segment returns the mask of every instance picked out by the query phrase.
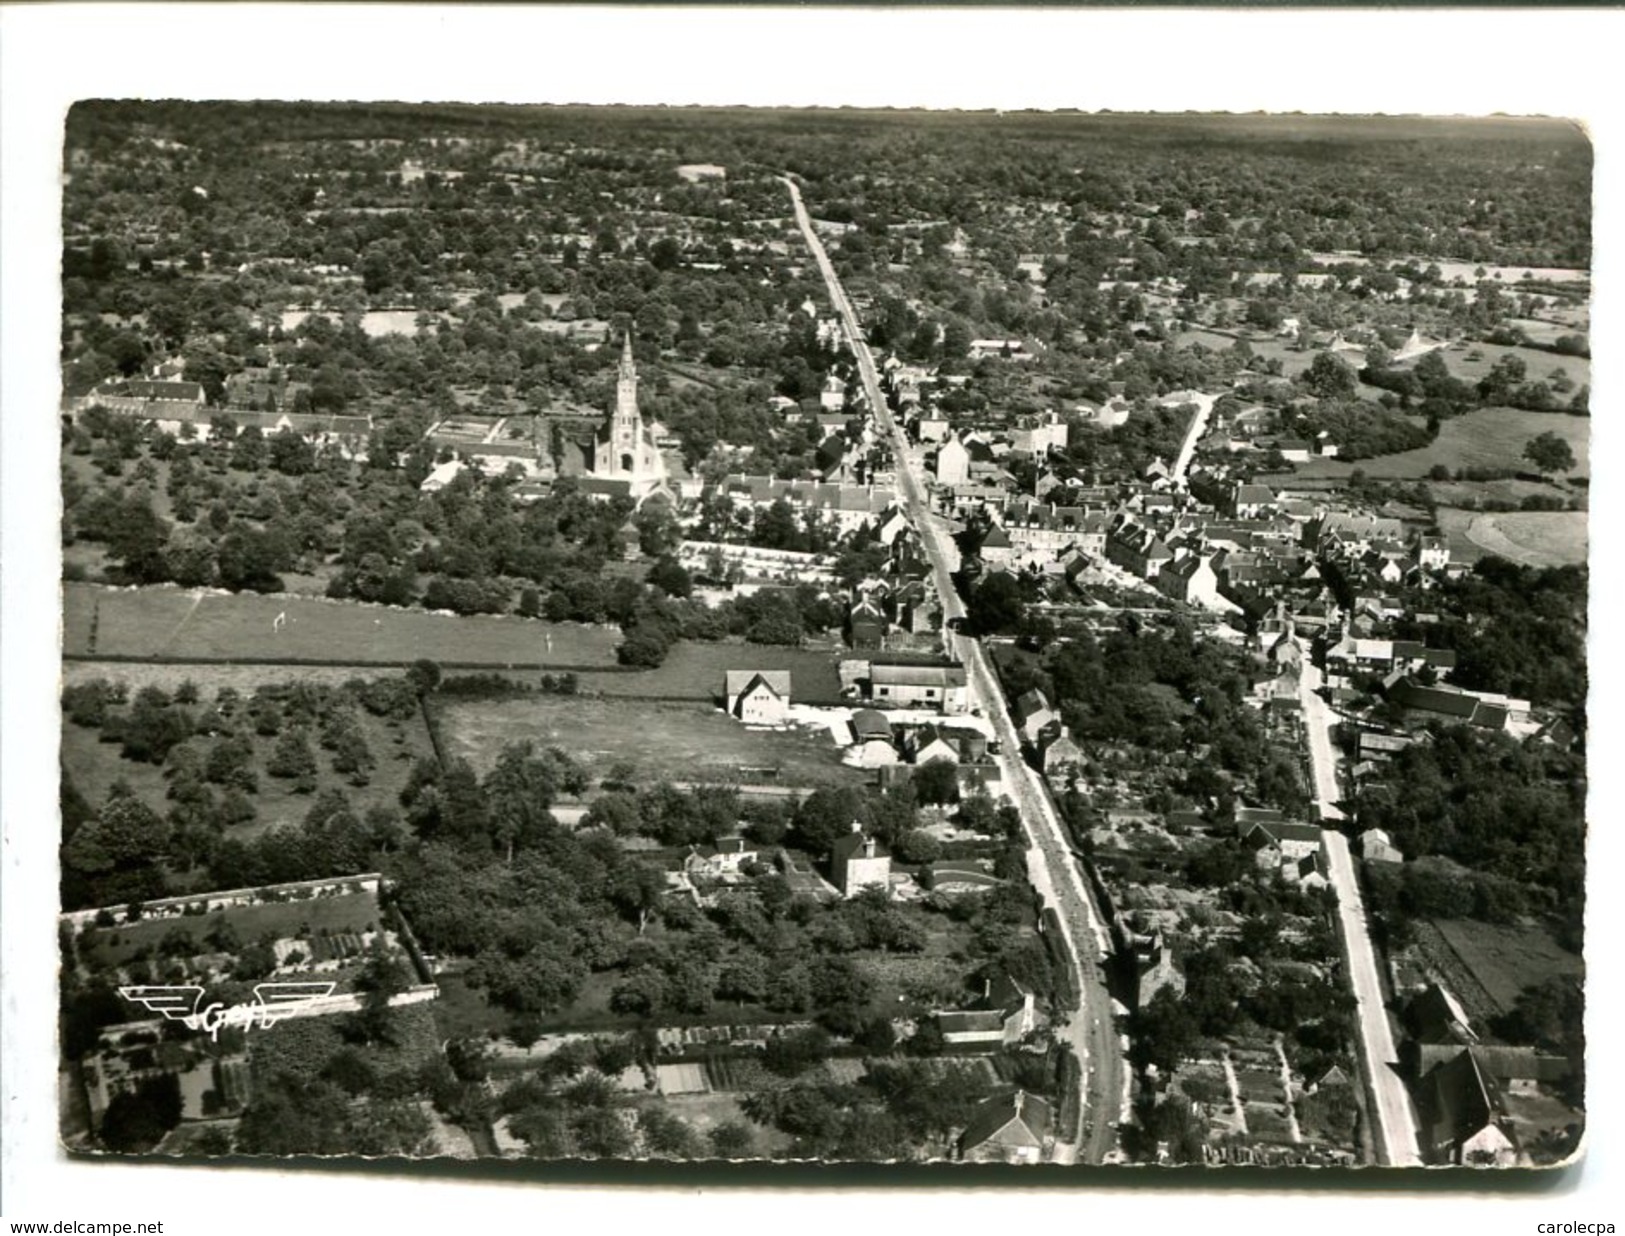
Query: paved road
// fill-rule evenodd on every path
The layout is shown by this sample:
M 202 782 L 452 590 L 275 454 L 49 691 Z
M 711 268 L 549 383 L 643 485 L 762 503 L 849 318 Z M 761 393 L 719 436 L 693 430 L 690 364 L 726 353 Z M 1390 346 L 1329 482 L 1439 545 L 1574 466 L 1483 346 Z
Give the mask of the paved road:
M 1333 827 L 1322 831 L 1330 867 L 1329 875 L 1338 900 L 1339 926 L 1344 943 L 1352 989 L 1357 1000 L 1361 1063 L 1374 1101 L 1379 1159 L 1390 1166 L 1412 1166 L 1422 1162 L 1416 1132 L 1419 1123 L 1407 1088 L 1398 1073 L 1398 1056 L 1385 1003 L 1367 918 L 1346 835 Z M 1322 819 L 1339 820 L 1344 815 L 1335 803 L 1340 796 L 1331 730 L 1336 718 L 1317 692 L 1321 677 L 1318 667 L 1306 665 L 1299 686 L 1309 743 L 1317 803 Z
M 1183 486 L 1197 443 L 1205 431 L 1218 396 L 1193 392 L 1189 401 L 1197 406 L 1198 411 L 1193 417 L 1172 470 L 1172 480 L 1176 486 Z
M 1045 904 L 1056 908 L 1068 954 L 1073 960 L 1082 1001 L 1079 1011 L 1057 1030 L 1058 1038 L 1074 1047 L 1084 1074 L 1082 1125 L 1077 1137 L 1059 1138 L 1054 1161 L 1099 1163 L 1116 1148 L 1116 1126 L 1123 1113 L 1127 1075 L 1114 1024 L 1102 965 L 1110 943 L 1064 828 L 1038 774 L 1021 758 L 1019 737 L 980 641 L 949 633 L 950 652 L 965 665 L 973 704 L 993 725 L 1002 749 L 998 758 L 1005 787 L 1019 807 L 1028 839 L 1029 878 Z M 852 306 L 806 211 L 797 184 L 784 177 L 804 239 L 817 262 L 858 364 L 862 383 L 878 424 L 891 436 L 898 463 L 898 493 L 908 517 L 920 531 L 947 619 L 963 618 L 965 609 L 950 577 L 959 564 L 957 548 L 930 507 L 919 467 L 879 388 L 878 373 Z

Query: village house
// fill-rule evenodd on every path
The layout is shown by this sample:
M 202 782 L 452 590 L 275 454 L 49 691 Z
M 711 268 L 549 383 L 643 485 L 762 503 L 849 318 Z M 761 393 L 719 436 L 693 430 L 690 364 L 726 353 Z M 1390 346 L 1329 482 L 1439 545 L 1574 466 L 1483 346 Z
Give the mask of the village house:
M 798 516 L 810 514 L 830 520 L 843 533 L 854 531 L 886 511 L 893 501 L 892 491 L 884 486 L 848 484 L 829 481 L 783 480 L 773 477 L 737 474 L 726 477 L 714 491 L 737 507 L 765 508 L 782 499 Z
M 1244 520 L 1261 519 L 1275 509 L 1276 496 L 1268 486 L 1254 483 L 1239 483 L 1231 490 L 1226 503 L 1226 514 L 1233 518 Z
M 1166 945 L 1160 930 L 1146 936 L 1131 936 L 1130 942 L 1134 963 L 1135 983 L 1133 995 L 1136 1009 L 1144 1009 L 1159 992 L 1167 990 L 1176 998 L 1184 996 L 1185 978 L 1175 964 L 1172 952 Z
M 1053 710 L 1043 691 L 1036 687 L 1018 695 L 1014 703 L 1014 717 L 1017 726 L 1027 743 L 1035 746 L 1046 730 L 1060 725 L 1060 715 Z
M 1352 556 L 1362 554 L 1378 541 L 1404 541 L 1403 523 L 1397 519 L 1349 512 L 1329 511 L 1304 525 L 1303 543 L 1323 556 L 1336 549 Z
M 820 407 L 826 411 L 837 413 L 842 411 L 846 402 L 846 383 L 839 375 L 831 373 L 824 381 L 819 396 Z
M 1014 1046 L 1034 1030 L 1037 1021 L 1034 992 L 1002 970 L 992 976 L 982 978 L 982 994 L 969 1009 L 938 1011 L 936 1017 L 944 1042 L 952 1046 L 981 1045 Z
M 897 763 L 899 756 L 892 729 L 884 713 L 874 709 L 858 709 L 853 714 L 849 724 L 853 739 L 848 759 L 861 767 L 883 767 Z
M 691 880 L 723 880 L 739 876 L 745 866 L 759 861 L 759 851 L 748 844 L 742 836 L 719 837 L 715 845 L 692 846 L 684 861 L 684 870 Z
M 851 647 L 861 650 L 874 650 L 882 647 L 888 624 L 884 611 L 879 603 L 871 596 L 863 596 L 852 604 L 848 613 L 848 630 Z
M 1360 833 L 1359 846 L 1362 859 L 1367 862 L 1403 863 L 1404 855 L 1392 842 L 1388 833 L 1382 829 L 1372 828 Z
M 1434 686 L 1424 686 L 1408 676 L 1393 682 L 1387 689 L 1386 698 L 1389 703 L 1401 709 L 1407 722 L 1419 725 L 1440 721 L 1449 724 L 1467 724 L 1483 730 L 1506 731 L 1510 719 L 1508 709 L 1488 702 L 1473 694 L 1458 690 Z
M 1038 1097 L 1019 1090 L 1013 1094 L 990 1099 L 979 1105 L 958 1142 L 959 1158 L 965 1161 L 985 1162 L 1038 1163 L 1053 1143 L 1053 1117 L 1049 1104 Z
M 949 731 L 935 725 L 924 725 L 911 729 L 904 739 L 904 748 L 910 762 L 917 765 L 943 760 L 957 764 L 961 757 L 961 731 Z M 979 740 L 982 736 L 978 733 L 972 732 Z M 985 751 L 985 738 L 981 743 Z
M 951 486 L 964 484 L 969 478 L 970 453 L 957 435 L 951 434 L 937 449 L 934 466 L 934 476 L 938 485 Z
M 1277 812 L 1269 813 L 1276 818 L 1244 820 L 1244 812 L 1263 814 L 1252 809 L 1237 809 L 1237 835 L 1243 845 L 1255 853 L 1255 860 L 1261 868 L 1275 868 L 1297 863 L 1300 859 L 1321 854 L 1323 843 L 1321 829 L 1312 825 L 1286 820 Z
M 748 725 L 775 726 L 783 725 L 787 719 L 791 696 L 791 673 L 787 670 L 729 670 L 725 676 L 724 692 L 726 712 Z
M 965 668 L 961 665 L 944 663 L 894 663 L 875 661 L 870 667 L 871 698 L 876 704 L 893 708 L 930 708 L 947 715 L 963 714 L 968 706 L 968 693 Z
M 890 889 L 891 854 L 878 840 L 864 831 L 861 824 L 854 821 L 850 832 L 837 840 L 831 848 L 832 882 L 844 898 L 852 898 L 865 888 Z
M 1414 641 L 1358 638 L 1346 627 L 1337 643 L 1327 648 L 1324 658 L 1327 674 L 1334 677 L 1349 677 L 1359 674 L 1385 676 L 1396 671 L 1412 673 L 1427 667 L 1435 674 L 1443 676 L 1454 670 L 1457 658 L 1454 650 L 1429 648 Z
M 1075 774 L 1084 761 L 1083 752 L 1064 727 L 1052 732 L 1040 743 L 1040 762 L 1045 777 L 1053 782 L 1066 779 Z
M 1156 585 L 1163 594 L 1186 604 L 1212 608 L 1219 607 L 1219 580 L 1212 567 L 1212 559 L 1208 555 L 1190 554 L 1179 560 L 1163 564 L 1156 577 Z
M 1115 530 L 1108 533 L 1106 540 L 1106 560 L 1143 579 L 1151 580 L 1173 556 L 1172 551 L 1154 529 L 1125 520 Z
M 1475 1166 L 1509 1166 L 1517 1163 L 1518 1149 L 1503 1126 L 1505 1118 L 1500 1109 L 1499 1089 L 1483 1068 L 1475 1052 L 1469 1049 L 1431 1070 L 1419 1083 L 1418 1105 L 1423 1121 L 1423 1150 L 1431 1162 Z
M 1068 443 L 1068 425 L 1053 411 L 1048 411 L 1038 417 L 1029 419 L 1011 433 L 1011 451 L 1041 457 L 1046 455 L 1052 450 L 1064 450 Z

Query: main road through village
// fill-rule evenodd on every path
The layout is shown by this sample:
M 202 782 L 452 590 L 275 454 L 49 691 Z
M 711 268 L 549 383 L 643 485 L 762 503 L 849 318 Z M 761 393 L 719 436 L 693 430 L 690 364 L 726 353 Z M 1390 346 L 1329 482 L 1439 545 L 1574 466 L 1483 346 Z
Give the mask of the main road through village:
M 1416 1115 L 1407 1089 L 1399 1073 L 1397 1055 L 1357 877 L 1350 856 L 1347 836 L 1334 825 L 1323 829 L 1331 881 L 1337 897 L 1340 929 L 1357 1006 L 1362 1068 L 1374 1106 L 1378 1156 L 1384 1164 L 1410 1167 L 1420 1163 Z M 1341 819 L 1335 750 L 1330 737 L 1335 716 L 1317 690 L 1321 676 L 1318 668 L 1306 663 L 1300 681 L 1300 697 L 1309 745 L 1317 805 L 1323 821 L 1334 822 Z
M 785 177 L 799 227 L 817 263 L 856 360 L 864 392 L 879 423 L 893 439 L 898 462 L 898 493 L 908 517 L 921 533 L 943 606 L 951 649 L 965 666 L 973 703 L 997 730 L 1003 783 L 1019 807 L 1028 840 L 1029 877 L 1046 906 L 1055 908 L 1081 996 L 1080 1009 L 1055 1030 L 1060 1041 L 1070 1044 L 1083 1068 L 1084 1086 L 1080 1129 L 1058 1131 L 1055 1162 L 1101 1163 L 1116 1147 L 1116 1128 L 1124 1113 L 1128 1073 L 1119 1046 L 1103 967 L 1109 944 L 1077 856 L 1040 778 L 1022 758 L 1020 740 L 980 641 L 953 632 L 966 611 L 950 577 L 958 564 L 957 549 L 930 508 L 918 470 L 920 466 L 880 390 L 876 368 L 851 303 L 814 228 L 795 181 Z

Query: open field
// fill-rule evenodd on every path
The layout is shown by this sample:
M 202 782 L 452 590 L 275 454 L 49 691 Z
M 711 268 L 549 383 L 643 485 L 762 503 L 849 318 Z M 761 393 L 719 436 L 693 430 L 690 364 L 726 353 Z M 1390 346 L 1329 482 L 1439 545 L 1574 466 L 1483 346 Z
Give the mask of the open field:
M 149 684 L 171 692 L 185 681 L 216 689 L 229 686 L 241 692 L 250 692 L 260 685 L 294 681 L 339 685 L 353 678 L 373 678 L 391 672 L 376 666 L 319 666 L 268 663 L 243 665 L 216 663 L 157 663 L 76 660 L 63 662 L 61 680 L 64 686 L 100 679 L 128 685 L 132 693 Z
M 71 583 L 63 586 L 64 654 L 229 660 L 312 661 L 361 664 L 407 664 L 419 658 L 493 666 L 550 664 L 558 667 L 613 666 L 620 633 L 612 628 L 494 616 L 463 617 L 319 599 L 161 587 L 125 589 Z M 96 618 L 95 647 L 89 646 L 93 613 Z M 287 614 L 280 630 L 272 627 L 279 614 Z
M 541 746 L 560 746 L 600 778 L 619 762 L 631 762 L 640 778 L 701 782 L 772 781 L 786 785 L 814 786 L 857 782 L 862 774 L 840 763 L 841 751 L 825 733 L 750 730 L 713 708 L 620 700 L 540 696 L 513 700 L 441 702 L 435 705 L 436 721 L 447 758 L 466 758 L 482 774 L 490 768 L 506 743 L 527 739 Z
M 1578 385 L 1589 384 L 1591 361 L 1586 357 L 1564 356 L 1534 348 L 1469 341 L 1464 349 L 1454 345 L 1441 352 L 1452 375 L 1465 381 L 1475 383 L 1487 374 L 1502 356 L 1512 354 L 1523 360 L 1527 368 L 1527 381 L 1547 379 L 1554 371 L 1561 369 Z
M 1423 448 L 1359 461 L 1317 458 L 1296 467 L 1294 477 L 1346 479 L 1356 468 L 1375 479 L 1422 479 L 1434 466 L 1441 464 L 1454 470 L 1473 467 L 1535 470 L 1521 455 L 1529 439 L 1549 430 L 1568 442 L 1578 463 L 1571 476 L 1589 476 L 1589 419 L 1557 413 L 1543 413 L 1493 406 L 1444 421 L 1434 442 Z
M 1491 553 L 1524 565 L 1537 566 L 1579 565 L 1588 561 L 1588 516 L 1586 512 L 1519 512 L 1487 513 L 1439 507 L 1437 517 L 1440 527 L 1451 538 L 1453 554 L 1469 560 Z
M 675 645 L 660 668 L 641 671 L 582 672 L 579 677 L 582 690 L 608 695 L 653 698 L 683 698 L 708 702 L 722 697 L 727 670 L 790 670 L 792 700 L 798 703 L 835 704 L 840 702 L 839 653 L 734 642 L 716 644 L 684 642 Z

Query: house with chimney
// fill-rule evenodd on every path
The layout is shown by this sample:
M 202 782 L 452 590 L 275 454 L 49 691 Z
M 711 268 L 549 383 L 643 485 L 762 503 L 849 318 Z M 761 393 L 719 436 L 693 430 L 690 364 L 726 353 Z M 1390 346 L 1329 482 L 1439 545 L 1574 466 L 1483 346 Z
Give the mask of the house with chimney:
M 832 883 L 844 898 L 850 898 L 867 888 L 878 888 L 885 891 L 890 887 L 891 853 L 858 822 L 854 821 L 850 832 L 837 840 L 831 848 Z
M 960 1160 L 976 1162 L 1038 1163 L 1054 1144 L 1054 1119 L 1050 1106 L 1044 1099 L 1018 1089 L 1012 1094 L 989 1099 L 976 1108 L 957 1144 Z

